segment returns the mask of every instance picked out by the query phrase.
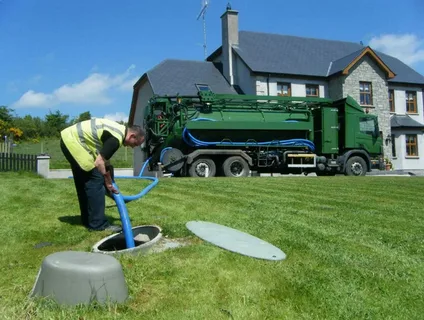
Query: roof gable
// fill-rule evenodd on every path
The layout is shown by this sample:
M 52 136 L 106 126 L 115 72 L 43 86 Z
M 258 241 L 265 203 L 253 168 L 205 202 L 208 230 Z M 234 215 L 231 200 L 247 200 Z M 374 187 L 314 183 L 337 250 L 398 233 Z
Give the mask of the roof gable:
M 391 79 L 395 77 L 395 75 L 393 72 L 383 61 L 370 47 L 366 47 L 366 48 L 356 51 L 340 59 L 330 63 L 329 75 L 333 75 L 339 72 L 345 75 L 349 74 L 350 69 L 366 55 L 370 56 L 385 73 L 388 78 Z

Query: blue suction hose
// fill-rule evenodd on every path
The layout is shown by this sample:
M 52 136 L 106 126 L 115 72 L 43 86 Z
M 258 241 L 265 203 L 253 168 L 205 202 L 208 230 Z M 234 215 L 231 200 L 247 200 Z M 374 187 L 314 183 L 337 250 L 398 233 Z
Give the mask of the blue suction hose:
M 125 204 L 124 197 L 121 193 L 116 194 L 112 192 L 112 195 L 117 205 L 121 220 L 127 248 L 134 248 L 135 246 L 135 241 L 134 243 L 132 228 L 127 209 Z M 117 186 L 113 181 L 113 185 L 119 192 L 119 190 Z
M 127 248 L 134 248 L 135 244 L 133 236 L 132 228 L 127 209 L 125 203 L 141 198 L 157 185 L 158 181 L 158 178 L 143 176 L 142 175 L 147 165 L 151 158 L 148 158 L 144 164 L 138 176 L 118 176 L 114 178 L 133 179 L 144 179 L 154 181 L 150 185 L 145 188 L 138 194 L 131 196 L 126 196 L 122 195 L 117 186 L 115 182 L 112 183 L 115 189 L 117 189 L 119 193 L 117 194 L 112 194 L 117 206 L 120 216 L 122 224 L 122 227 L 125 238 Z
M 133 235 L 132 228 L 127 209 L 125 203 L 141 198 L 157 185 L 159 179 L 154 177 L 142 176 L 145 169 L 151 158 L 148 158 L 144 164 L 138 176 L 117 176 L 114 178 L 127 179 L 142 179 L 154 181 L 145 188 L 138 194 L 130 196 L 125 196 L 121 194 L 118 187 L 114 181 L 112 181 L 112 184 L 117 191 L 118 189 L 118 194 L 112 193 L 112 197 L 117 205 L 121 220 L 127 248 L 134 248 L 135 246 Z M 73 176 L 69 176 L 68 178 L 73 178 Z

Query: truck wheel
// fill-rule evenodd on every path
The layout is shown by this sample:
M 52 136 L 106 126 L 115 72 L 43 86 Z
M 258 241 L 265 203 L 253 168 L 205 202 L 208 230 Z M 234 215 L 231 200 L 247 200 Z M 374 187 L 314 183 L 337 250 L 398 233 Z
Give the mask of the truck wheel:
M 249 166 L 248 164 L 242 157 L 238 156 L 234 156 L 227 158 L 224 162 L 222 166 L 223 172 L 225 177 L 247 177 L 249 173 Z
M 365 176 L 365 175 L 367 171 L 367 166 L 363 158 L 358 156 L 354 156 L 354 157 L 349 158 L 346 164 L 345 173 L 345 175 L 352 176 Z
M 213 160 L 209 158 L 205 157 L 201 157 L 203 158 L 197 158 L 190 166 L 188 172 L 189 170 L 189 176 L 192 177 L 214 177 L 216 173 L 216 166 Z

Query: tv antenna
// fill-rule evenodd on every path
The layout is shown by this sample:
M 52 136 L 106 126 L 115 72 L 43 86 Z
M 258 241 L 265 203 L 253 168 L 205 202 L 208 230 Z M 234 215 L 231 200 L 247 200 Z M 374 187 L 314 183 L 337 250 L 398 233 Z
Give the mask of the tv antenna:
M 201 10 L 198 16 L 197 17 L 197 21 L 202 15 L 203 23 L 204 42 L 203 46 L 204 50 L 204 55 L 206 60 L 207 54 L 206 35 L 206 25 L 205 16 L 207 8 L 209 4 L 209 0 L 202 0 L 202 5 Z

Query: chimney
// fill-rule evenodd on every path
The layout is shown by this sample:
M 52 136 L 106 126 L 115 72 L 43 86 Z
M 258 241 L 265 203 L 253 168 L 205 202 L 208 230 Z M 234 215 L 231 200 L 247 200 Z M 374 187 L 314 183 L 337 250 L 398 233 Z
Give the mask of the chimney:
M 222 26 L 222 55 L 223 73 L 228 82 L 232 85 L 234 85 L 234 80 L 232 52 L 232 45 L 238 45 L 239 41 L 238 26 L 238 11 L 232 10 L 228 6 L 226 12 L 221 16 Z

